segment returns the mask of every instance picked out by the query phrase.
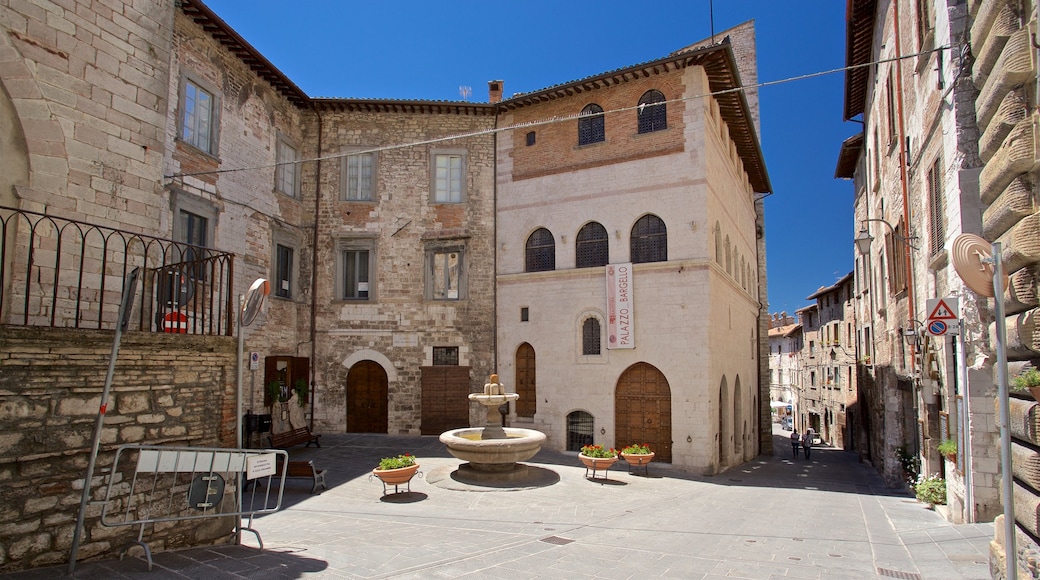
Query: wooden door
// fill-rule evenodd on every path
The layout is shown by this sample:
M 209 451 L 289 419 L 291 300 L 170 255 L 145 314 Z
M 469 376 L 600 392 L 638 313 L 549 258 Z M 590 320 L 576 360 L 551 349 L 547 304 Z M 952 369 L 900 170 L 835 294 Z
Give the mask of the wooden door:
M 536 369 L 535 351 L 531 345 L 525 342 L 518 347 L 516 354 L 515 366 L 516 370 L 516 392 L 520 395 L 515 404 L 516 414 L 519 417 L 534 417 L 537 410 Z
M 672 445 L 670 388 L 664 375 L 654 366 L 643 362 L 630 366 L 618 380 L 615 397 L 616 438 L 614 446 L 618 448 L 635 443 L 647 443 L 656 454 L 655 461 L 670 462 Z
M 470 366 L 431 366 L 421 368 L 421 426 L 420 431 L 422 435 L 438 435 L 447 430 L 470 427 L 469 413 L 470 405 L 468 398 L 470 391 Z
M 350 368 L 347 378 L 347 411 L 346 424 L 348 433 L 386 433 L 388 429 L 388 380 L 386 372 L 379 364 L 366 359 L 355 364 Z

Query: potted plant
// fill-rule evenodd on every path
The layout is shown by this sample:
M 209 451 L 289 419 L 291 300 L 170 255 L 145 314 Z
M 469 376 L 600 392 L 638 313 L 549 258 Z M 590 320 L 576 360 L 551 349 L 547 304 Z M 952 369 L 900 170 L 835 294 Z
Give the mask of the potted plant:
M 937 446 L 937 450 L 949 461 L 956 463 L 957 451 L 957 443 L 952 439 L 945 439 Z
M 581 448 L 581 452 L 579 456 L 580 461 L 589 469 L 595 470 L 606 470 L 615 463 L 618 459 L 617 451 L 612 448 L 605 448 L 601 445 L 586 445 Z
M 398 485 L 406 483 L 415 475 L 419 468 L 416 458 L 408 453 L 405 453 L 397 456 L 382 458 L 379 463 L 378 467 L 373 470 L 373 474 L 386 484 L 391 485 Z
M 293 389 L 297 397 L 299 406 L 303 407 L 306 403 L 308 392 L 309 391 L 307 382 L 303 379 L 296 379 Z
M 1028 392 L 1036 401 L 1040 402 L 1040 371 L 1036 368 L 1030 367 L 1012 379 L 1010 384 L 1012 392 L 1023 393 Z
M 946 484 L 945 479 L 936 474 L 925 477 L 921 477 L 914 487 L 914 489 L 917 499 L 928 504 L 932 507 L 946 504 Z
M 647 464 L 655 457 L 655 453 L 651 451 L 647 443 L 628 445 L 621 450 L 621 457 L 632 466 L 642 466 Z

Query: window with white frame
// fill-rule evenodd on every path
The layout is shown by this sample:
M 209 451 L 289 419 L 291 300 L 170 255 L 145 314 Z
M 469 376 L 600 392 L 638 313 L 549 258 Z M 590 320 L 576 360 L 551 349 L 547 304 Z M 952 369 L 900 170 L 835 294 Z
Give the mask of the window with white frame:
M 180 260 L 184 262 L 196 262 L 191 268 L 191 276 L 201 279 L 205 277 L 205 264 L 200 263 L 209 257 L 209 252 L 204 249 L 213 245 L 218 214 L 218 210 L 214 204 L 200 197 L 178 190 L 173 190 L 172 197 L 174 218 L 173 239 L 186 245 L 181 248 Z
M 219 100 L 215 91 L 206 87 L 194 79 L 184 78 L 181 83 L 180 100 L 180 127 L 179 136 L 182 141 L 210 155 L 216 155 L 217 149 L 217 113 Z
M 435 152 L 433 156 L 433 171 L 432 202 L 437 203 L 460 203 L 465 201 L 466 195 L 465 186 L 466 164 L 466 155 L 461 152 Z
M 465 273 L 464 248 L 461 246 L 431 248 L 427 252 L 427 276 L 426 280 L 427 298 L 433 300 L 459 300 L 466 297 L 465 287 L 466 277 Z
M 341 199 L 348 201 L 370 201 L 374 199 L 376 167 L 376 153 L 359 153 L 358 154 L 348 155 L 344 158 L 342 169 Z
M 370 301 L 375 299 L 375 243 L 373 239 L 344 239 L 337 242 L 339 276 L 338 281 L 339 296 L 342 300 L 363 301 Z
M 293 197 L 298 197 L 299 172 L 298 157 L 296 148 L 283 138 L 278 138 L 276 146 L 275 186 L 276 190 Z

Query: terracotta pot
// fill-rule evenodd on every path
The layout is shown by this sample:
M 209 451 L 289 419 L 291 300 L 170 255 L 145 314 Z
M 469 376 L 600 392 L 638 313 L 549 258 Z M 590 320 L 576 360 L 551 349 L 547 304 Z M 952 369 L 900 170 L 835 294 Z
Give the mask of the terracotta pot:
M 618 457 L 616 455 L 609 458 L 597 458 L 589 457 L 583 454 L 579 454 L 579 458 L 584 465 L 589 469 L 598 470 L 607 470 L 618 461 Z
M 656 454 L 652 452 L 647 454 L 638 454 L 622 453 L 621 457 L 631 465 L 637 467 L 645 465 L 652 461 Z
M 419 468 L 419 463 L 413 464 L 415 465 L 400 468 L 383 470 L 377 468 L 373 470 L 373 474 L 388 485 L 398 485 L 406 483 L 415 475 Z
M 1035 401 L 1040 402 L 1040 386 L 1033 387 L 1027 387 L 1030 393 Z
M 946 460 L 952 463 L 956 464 L 957 460 L 957 454 L 955 453 L 947 453 L 949 454 L 945 454 L 945 456 Z

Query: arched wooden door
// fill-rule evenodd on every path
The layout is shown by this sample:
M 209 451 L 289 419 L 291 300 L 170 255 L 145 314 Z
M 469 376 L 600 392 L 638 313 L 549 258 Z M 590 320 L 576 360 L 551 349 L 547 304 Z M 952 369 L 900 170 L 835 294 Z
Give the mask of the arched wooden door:
M 519 346 L 516 352 L 515 366 L 516 370 L 516 391 L 519 397 L 515 404 L 516 413 L 518 417 L 534 417 L 537 410 L 536 369 L 536 363 L 535 350 L 530 344 L 525 342 Z
M 348 433 L 388 433 L 388 379 L 385 370 L 376 362 L 365 360 L 354 364 L 350 369 L 347 376 L 347 411 L 346 424 Z
M 628 367 L 618 380 L 615 396 L 616 435 L 615 446 L 619 448 L 634 443 L 647 443 L 656 454 L 655 461 L 671 462 L 672 440 L 670 390 L 667 380 L 657 368 L 647 363 L 641 362 Z

